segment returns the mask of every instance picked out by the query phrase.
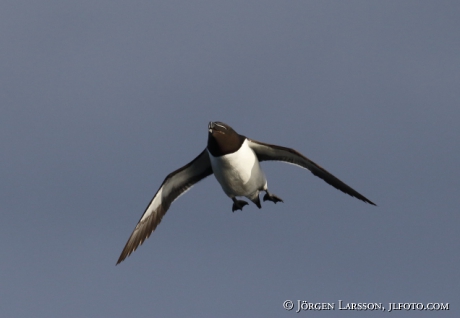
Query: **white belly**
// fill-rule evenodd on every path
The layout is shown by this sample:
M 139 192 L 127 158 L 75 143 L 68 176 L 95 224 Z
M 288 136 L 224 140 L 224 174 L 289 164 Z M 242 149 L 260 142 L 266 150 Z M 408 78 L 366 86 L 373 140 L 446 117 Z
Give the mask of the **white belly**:
M 245 141 L 237 152 L 219 157 L 213 157 L 208 151 L 213 171 L 216 178 L 222 187 L 224 192 L 230 197 L 243 196 L 250 198 L 254 196 L 259 190 L 263 190 L 266 185 L 265 175 L 261 169 L 257 158 L 253 150 L 248 146 L 247 139 Z

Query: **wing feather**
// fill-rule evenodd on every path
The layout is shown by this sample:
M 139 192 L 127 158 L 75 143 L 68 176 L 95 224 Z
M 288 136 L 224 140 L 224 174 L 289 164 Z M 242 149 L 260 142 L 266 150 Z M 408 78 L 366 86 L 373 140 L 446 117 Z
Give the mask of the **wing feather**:
M 127 242 L 117 262 L 118 265 L 121 262 L 133 252 L 147 239 L 156 228 L 171 205 L 179 196 L 183 194 L 199 181 L 213 173 L 208 153 L 206 148 L 202 153 L 189 163 L 173 172 L 167 176 L 147 207 Z
M 323 168 L 300 153 L 293 149 L 285 147 L 263 143 L 255 140 L 248 139 L 249 145 L 254 151 L 260 161 L 282 161 L 296 165 L 309 170 L 316 176 L 320 178 L 337 189 L 351 196 L 373 205 L 377 205 L 343 182 Z

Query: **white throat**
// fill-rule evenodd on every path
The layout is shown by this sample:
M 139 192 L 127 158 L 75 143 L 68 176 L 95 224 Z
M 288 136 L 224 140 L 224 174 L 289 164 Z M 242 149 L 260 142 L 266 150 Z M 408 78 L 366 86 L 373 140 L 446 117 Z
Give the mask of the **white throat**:
M 265 177 L 261 169 L 257 158 L 253 150 L 249 146 L 246 138 L 241 147 L 236 152 L 225 155 L 219 157 L 215 157 L 208 151 L 213 171 L 216 178 L 221 185 L 225 193 L 230 197 L 239 196 L 252 196 L 257 191 L 264 187 L 266 183 Z

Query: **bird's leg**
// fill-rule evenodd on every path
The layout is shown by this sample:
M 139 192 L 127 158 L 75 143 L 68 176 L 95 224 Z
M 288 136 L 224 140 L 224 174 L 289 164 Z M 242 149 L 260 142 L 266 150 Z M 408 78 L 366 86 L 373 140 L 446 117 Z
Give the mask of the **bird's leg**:
M 237 210 L 242 210 L 243 207 L 249 204 L 246 201 L 242 200 L 237 200 L 234 196 L 232 199 L 234 203 L 233 202 L 232 211 L 233 212 Z
M 252 199 L 251 201 L 260 209 L 261 209 L 261 205 L 259 196 L 259 192 L 257 192 L 257 196 Z
M 266 200 L 274 202 L 276 204 L 278 202 L 283 202 L 283 200 L 277 196 L 273 194 L 270 194 L 266 189 L 265 191 L 266 193 L 263 198 L 263 201 L 268 201 Z

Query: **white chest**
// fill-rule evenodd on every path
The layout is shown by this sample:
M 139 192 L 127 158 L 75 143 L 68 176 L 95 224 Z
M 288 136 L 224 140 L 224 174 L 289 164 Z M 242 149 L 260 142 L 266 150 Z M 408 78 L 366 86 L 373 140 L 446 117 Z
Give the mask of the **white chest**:
M 245 196 L 257 190 L 265 184 L 265 177 L 263 173 L 260 169 L 260 165 L 254 152 L 249 146 L 246 139 L 237 152 L 218 157 L 214 157 L 209 153 L 211 164 L 215 177 L 221 185 L 225 193 L 230 196 L 238 195 L 239 196 Z

